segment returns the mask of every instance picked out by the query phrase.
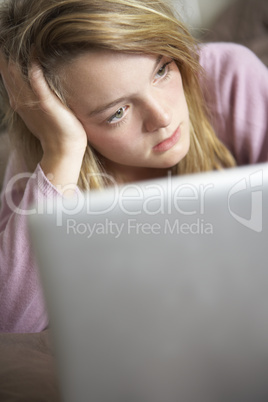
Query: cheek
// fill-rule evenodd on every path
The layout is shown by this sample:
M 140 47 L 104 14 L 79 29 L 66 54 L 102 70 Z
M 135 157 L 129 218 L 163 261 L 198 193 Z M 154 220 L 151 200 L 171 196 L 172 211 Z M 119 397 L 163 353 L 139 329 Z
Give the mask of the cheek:
M 126 134 L 126 130 L 125 132 L 123 126 L 119 133 L 118 131 L 113 133 L 113 129 L 109 129 L 105 130 L 104 128 L 95 127 L 88 128 L 87 126 L 86 132 L 89 144 L 93 147 L 104 156 L 108 156 L 123 150 L 125 150 L 131 147 L 132 142 L 130 138 Z
M 95 149 L 100 150 L 98 149 L 107 147 L 108 144 L 108 147 L 110 143 L 109 138 L 104 131 L 105 130 L 100 130 L 99 128 L 89 127 L 91 128 L 86 127 L 85 129 L 86 129 L 87 138 L 90 145 L 92 145 Z
M 181 76 L 178 70 L 176 79 L 174 81 L 170 87 L 170 99 L 173 104 L 179 107 L 182 112 L 188 113 L 188 108 L 184 92 L 184 90 Z

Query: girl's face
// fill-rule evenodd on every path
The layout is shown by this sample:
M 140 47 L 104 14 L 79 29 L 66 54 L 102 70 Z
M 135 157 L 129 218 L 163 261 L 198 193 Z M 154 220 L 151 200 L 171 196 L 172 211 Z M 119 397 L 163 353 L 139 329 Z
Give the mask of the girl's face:
M 189 148 L 189 115 L 180 73 L 174 61 L 170 58 L 102 51 L 97 51 L 83 54 L 70 63 L 64 70 L 65 79 L 64 86 L 67 91 L 67 103 L 84 127 L 90 144 L 104 157 L 105 165 L 108 172 L 120 177 L 125 181 L 139 180 L 164 174 L 165 170 L 177 164 L 186 154 Z

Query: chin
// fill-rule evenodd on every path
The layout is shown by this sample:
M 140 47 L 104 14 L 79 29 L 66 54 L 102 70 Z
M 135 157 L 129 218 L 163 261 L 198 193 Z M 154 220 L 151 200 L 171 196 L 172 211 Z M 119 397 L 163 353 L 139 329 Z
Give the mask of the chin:
M 164 160 L 161 166 L 161 167 L 166 169 L 171 168 L 175 166 L 179 163 L 180 163 L 183 158 L 187 155 L 188 151 L 188 150 L 182 154 L 178 155 L 179 154 L 174 155 L 174 157 L 172 158 L 168 158 L 165 162 Z

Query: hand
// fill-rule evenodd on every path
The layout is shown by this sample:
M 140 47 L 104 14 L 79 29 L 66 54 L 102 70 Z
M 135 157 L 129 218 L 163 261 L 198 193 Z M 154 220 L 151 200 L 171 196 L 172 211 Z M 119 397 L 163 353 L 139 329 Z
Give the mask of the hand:
M 4 55 L 0 53 L 0 71 L 9 99 L 10 105 L 15 112 L 20 116 L 32 134 L 39 139 L 44 153 L 41 165 L 47 175 L 49 172 L 55 178 L 59 173 L 59 178 L 56 180 L 57 184 L 64 184 L 77 182 L 84 154 L 87 144 L 87 137 L 83 126 L 73 113 L 67 108 L 49 87 L 44 77 L 43 72 L 38 63 L 34 61 L 29 69 L 28 78 L 28 82 L 23 76 L 18 65 L 11 61 L 7 62 Z M 61 176 L 64 170 L 64 178 Z
M 18 113 L 28 128 L 40 141 L 44 152 L 54 152 L 59 156 L 66 153 L 77 151 L 84 152 L 87 144 L 87 137 L 82 125 L 74 115 L 60 100 L 50 89 L 44 77 L 41 67 L 34 61 L 28 72 L 29 82 L 25 80 L 18 66 L 12 61 L 7 62 L 4 56 L 0 54 L 0 70 L 9 98 L 10 104 L 13 110 Z

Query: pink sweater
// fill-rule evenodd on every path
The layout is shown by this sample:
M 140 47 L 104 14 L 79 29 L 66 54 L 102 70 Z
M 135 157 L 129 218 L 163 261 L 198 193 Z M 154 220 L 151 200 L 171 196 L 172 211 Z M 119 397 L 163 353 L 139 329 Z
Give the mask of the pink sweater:
M 252 52 L 242 46 L 222 43 L 202 45 L 200 56 L 200 62 L 207 74 L 207 79 L 202 81 L 202 85 L 205 97 L 212 115 L 212 122 L 218 136 L 232 152 L 239 164 L 244 164 L 268 161 L 268 70 Z M 10 206 L 10 200 L 21 209 L 25 211 L 29 210 L 32 202 L 36 202 L 48 197 L 56 197 L 60 196 L 57 191 L 46 178 L 39 165 L 30 177 L 25 174 L 25 185 L 16 190 L 10 181 L 19 171 L 15 169 L 14 157 L 11 157 L 7 168 L 1 201 L 0 222 L 0 332 L 39 332 L 48 326 L 48 318 L 41 287 L 39 282 L 38 271 L 29 240 L 27 228 L 27 216 L 13 212 Z

